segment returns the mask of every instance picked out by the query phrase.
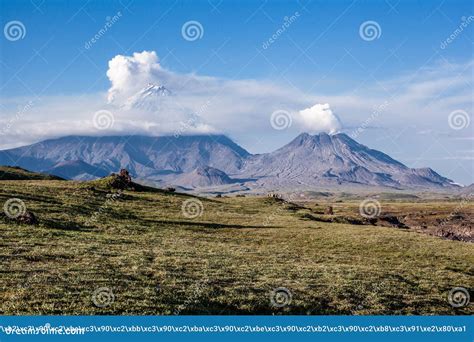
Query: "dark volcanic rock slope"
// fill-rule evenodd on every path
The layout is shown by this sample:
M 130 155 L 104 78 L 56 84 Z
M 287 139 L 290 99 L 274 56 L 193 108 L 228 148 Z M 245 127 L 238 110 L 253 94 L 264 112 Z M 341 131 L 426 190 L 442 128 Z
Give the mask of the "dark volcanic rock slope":
M 189 173 L 185 173 L 177 177 L 172 182 L 177 185 L 189 188 L 196 188 L 211 187 L 223 185 L 230 184 L 234 182 L 227 174 L 222 171 L 215 168 L 209 167 L 199 167 Z
M 293 185 L 308 185 L 363 184 L 380 186 L 399 187 L 452 187 L 452 181 L 439 175 L 431 169 L 411 169 L 380 151 L 374 150 L 356 142 L 345 134 L 330 135 L 323 133 L 314 136 L 303 133 L 288 144 L 271 153 L 253 156 L 247 161 L 242 171 L 242 177 L 255 177 L 259 179 L 259 183 L 271 187 L 285 187 Z
M 4 151 L 0 151 L 0 164 L 20 166 L 35 171 L 44 171 L 73 179 L 89 179 L 99 177 L 122 168 L 128 169 L 134 177 L 195 188 L 224 185 L 236 182 L 245 183 L 248 188 L 271 189 L 312 188 L 322 186 L 355 185 L 366 185 L 405 188 L 455 188 L 451 180 L 441 176 L 429 168 L 411 169 L 381 152 L 364 146 L 342 133 L 333 135 L 324 134 L 310 135 L 305 133 L 300 135 L 288 144 L 273 152 L 259 155 L 252 155 L 224 135 L 181 136 L 177 137 L 169 136 L 159 137 L 137 136 L 87 137 L 72 136 L 49 140 L 28 146 Z
M 208 166 L 226 170 L 230 172 L 237 172 L 242 166 L 243 160 L 248 157 L 249 153 L 225 136 L 221 135 L 213 136 L 185 136 L 175 137 L 171 136 L 159 137 L 135 136 L 87 137 L 73 136 L 50 140 L 28 146 L 0 152 L 0 165 L 18 165 L 34 171 L 43 171 L 48 170 L 52 172 L 59 167 L 61 175 L 74 174 L 81 174 L 83 179 L 89 174 L 98 178 L 104 172 L 116 172 L 121 168 L 126 168 L 136 177 L 152 179 L 160 179 L 160 175 L 188 173 L 199 167 Z M 77 169 L 79 164 L 83 164 L 83 172 Z M 93 172 L 90 166 L 99 170 L 99 172 Z

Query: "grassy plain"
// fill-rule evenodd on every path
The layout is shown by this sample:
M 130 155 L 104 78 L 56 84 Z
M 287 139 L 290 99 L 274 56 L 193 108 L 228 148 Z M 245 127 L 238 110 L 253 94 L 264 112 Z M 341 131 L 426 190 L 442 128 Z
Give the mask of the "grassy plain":
M 110 191 L 97 183 L 93 186 L 70 181 L 42 180 L 0 181 L 0 204 L 11 198 L 20 198 L 40 222 L 34 226 L 17 224 L 5 216 L 0 217 L 0 313 L 5 315 L 114 314 L 158 315 L 163 314 L 408 314 L 474 314 L 473 306 L 455 309 L 447 301 L 448 291 L 454 287 L 472 288 L 474 284 L 474 244 L 443 239 L 411 230 L 388 227 L 321 222 L 307 217 L 325 217 L 319 212 L 322 204 L 310 202 L 300 206 L 265 197 L 199 198 L 202 203 L 202 215 L 192 218 L 193 208 L 200 212 L 201 208 L 195 196 L 159 191 L 126 191 L 119 197 L 110 197 Z M 390 206 L 403 211 L 403 206 L 431 212 L 456 206 L 455 202 L 382 202 L 382 208 Z M 336 215 L 340 213 L 357 215 L 358 201 L 332 203 Z M 283 306 L 275 305 L 273 289 L 284 288 Z M 183 211 L 183 202 L 191 199 L 191 207 Z M 465 210 L 473 210 L 471 204 Z

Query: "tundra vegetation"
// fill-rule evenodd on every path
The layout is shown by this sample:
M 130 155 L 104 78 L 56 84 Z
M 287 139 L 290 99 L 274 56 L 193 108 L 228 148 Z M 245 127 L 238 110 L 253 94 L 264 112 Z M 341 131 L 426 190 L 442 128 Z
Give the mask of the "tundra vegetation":
M 428 226 L 437 219 L 471 224 L 473 208 L 471 201 L 459 208 L 459 199 L 425 200 L 415 197 L 396 199 L 380 197 L 382 216 L 389 213 L 420 225 L 415 228 L 390 220 L 367 220 L 359 215 L 358 200 L 347 197 L 324 196 L 295 203 L 270 196 L 200 198 L 175 192 L 131 185 L 122 190 L 111 187 L 113 179 L 108 178 L 87 182 L 46 179 L 0 180 L 0 203 L 17 197 L 38 220 L 33 224 L 25 224 L 2 213 L 0 217 L 0 313 L 4 315 L 73 314 L 151 315 L 194 314 L 383 314 L 474 314 L 473 305 L 454 308 L 447 300 L 448 292 L 455 287 L 472 288 L 474 272 L 474 243 L 457 241 L 423 233 L 421 214 Z M 283 298 L 272 298 L 280 287 L 284 289 Z M 449 217 L 455 211 L 463 219 Z

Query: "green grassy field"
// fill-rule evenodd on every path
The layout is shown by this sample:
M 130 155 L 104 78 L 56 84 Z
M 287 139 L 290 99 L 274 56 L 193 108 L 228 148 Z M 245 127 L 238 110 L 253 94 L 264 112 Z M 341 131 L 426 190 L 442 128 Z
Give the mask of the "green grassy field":
M 56 176 L 40 173 L 35 173 L 19 167 L 4 166 L 0 166 L 0 181 L 3 180 L 61 180 L 62 178 Z
M 449 305 L 447 298 L 448 290 L 458 286 L 472 289 L 474 282 L 474 244 L 447 240 L 402 229 L 320 222 L 304 219 L 305 214 L 315 215 L 313 205 L 303 208 L 273 199 L 256 197 L 199 199 L 202 204 L 202 215 L 193 218 L 194 211 L 181 208 L 187 199 L 200 211 L 199 202 L 193 197 L 174 193 L 125 191 L 119 198 L 107 197 L 108 190 L 68 181 L 36 180 L 30 181 L 0 181 L 0 199 L 2 204 L 10 198 L 20 198 L 40 221 L 36 226 L 18 224 L 4 216 L 0 220 L 0 314 L 32 314 L 135 314 L 139 315 L 176 314 L 474 314 L 473 305 L 456 309 Z M 286 296 L 275 301 L 286 305 L 274 305 L 274 289 L 287 288 Z M 344 203 L 337 203 L 335 210 L 342 210 Z

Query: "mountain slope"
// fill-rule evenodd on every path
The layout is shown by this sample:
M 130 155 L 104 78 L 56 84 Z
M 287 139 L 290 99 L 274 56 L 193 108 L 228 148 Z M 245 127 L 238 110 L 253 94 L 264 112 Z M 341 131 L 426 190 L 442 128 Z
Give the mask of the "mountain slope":
M 126 168 L 136 177 L 152 179 L 160 179 L 162 175 L 186 173 L 194 170 L 198 167 L 208 166 L 229 172 L 237 172 L 241 167 L 244 159 L 249 156 L 248 152 L 223 135 L 212 136 L 182 136 L 178 137 L 168 136 L 161 137 L 131 136 L 91 137 L 72 136 L 48 140 L 28 146 L 0 152 L 0 165 L 18 165 L 30 170 L 56 172 L 63 175 L 66 173 L 73 177 L 83 173 L 100 177 L 102 173 L 116 172 L 121 168 Z M 81 172 L 78 163 L 83 163 Z
M 64 180 L 62 178 L 48 174 L 38 173 L 29 171 L 19 167 L 0 166 L 0 181 L 7 180 Z
M 80 160 L 72 160 L 70 161 L 63 161 L 58 163 L 51 168 L 44 171 L 45 172 L 59 176 L 66 179 L 87 180 L 95 179 L 95 178 L 107 176 L 110 173 L 105 170 L 98 167 L 95 167 Z
M 140 109 L 150 111 L 154 111 L 158 110 L 163 109 L 163 99 L 173 94 L 164 86 L 150 83 L 147 86 L 137 93 L 129 98 L 127 100 L 123 106 L 124 109 Z
M 235 182 L 228 175 L 222 171 L 215 168 L 209 167 L 199 167 L 189 173 L 185 173 L 179 176 L 173 180 L 173 184 L 184 187 L 191 188 L 199 188 L 217 186 L 223 185 L 230 184 Z
M 460 189 L 459 193 L 465 196 L 471 197 L 474 196 L 474 184 L 470 184 L 470 185 L 464 187 Z
M 288 190 L 351 185 L 358 186 L 377 186 L 414 189 L 419 188 L 434 189 L 457 188 L 451 180 L 441 176 L 430 168 L 412 169 L 379 151 L 371 149 L 357 142 L 344 134 L 329 135 L 324 133 L 313 135 L 304 133 L 274 152 L 257 155 L 252 155 L 224 135 L 170 136 L 157 137 L 139 136 L 84 137 L 72 136 L 49 140 L 28 146 L 0 152 L 0 164 L 16 165 L 35 171 L 46 172 L 72 179 L 85 180 L 100 177 L 123 168 L 128 169 L 134 177 L 154 182 L 161 185 L 168 184 L 196 188 L 224 185 L 239 182 L 246 188 L 264 191 L 279 189 Z
M 258 178 L 259 186 L 280 187 L 285 187 L 297 185 L 307 186 L 324 185 L 338 185 L 346 183 L 396 187 L 438 187 L 449 186 L 453 182 L 439 175 L 431 169 L 411 169 L 381 152 L 367 147 L 359 143 L 342 133 L 331 135 L 324 133 L 312 136 L 304 132 L 288 144 L 271 153 L 254 156 L 248 159 L 242 171 L 242 176 Z

